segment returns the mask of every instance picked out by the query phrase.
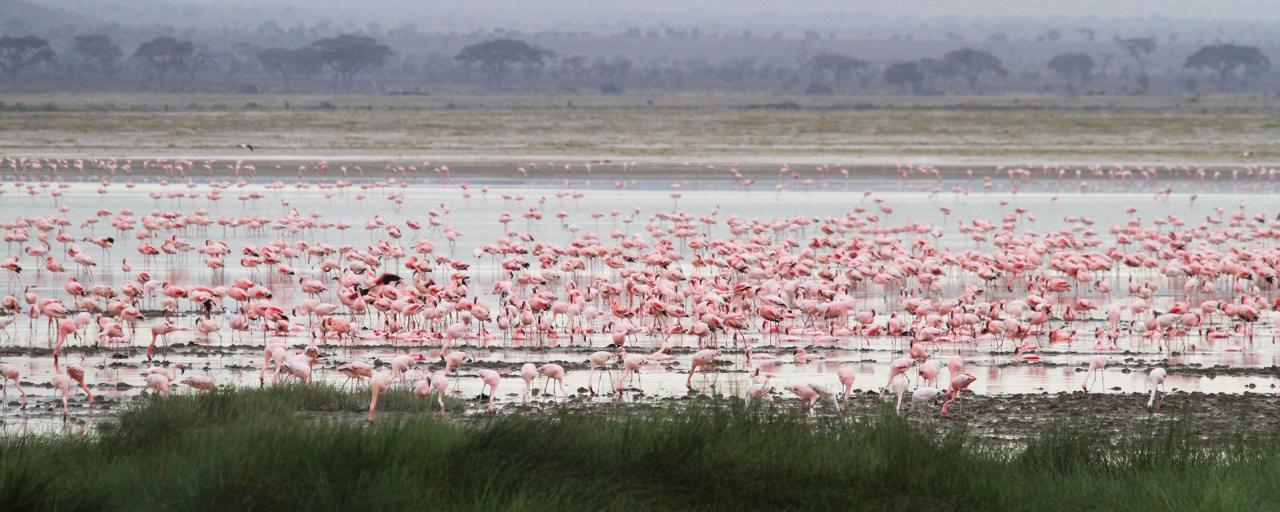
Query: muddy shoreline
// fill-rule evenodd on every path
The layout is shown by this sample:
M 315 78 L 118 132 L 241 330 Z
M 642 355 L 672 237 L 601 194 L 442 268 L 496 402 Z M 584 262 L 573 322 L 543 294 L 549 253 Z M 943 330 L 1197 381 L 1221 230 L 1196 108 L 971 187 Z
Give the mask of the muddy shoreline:
M 938 413 L 941 400 L 913 407 L 907 396 L 904 415 L 946 429 L 960 428 L 980 438 L 1018 440 L 1061 424 L 1084 424 L 1118 435 L 1138 429 L 1176 423 L 1202 439 L 1233 435 L 1264 436 L 1280 432 L 1280 396 L 1270 389 L 1252 388 L 1236 393 L 1209 393 L 1169 389 L 1158 412 L 1147 412 L 1145 393 L 1119 392 L 1121 388 L 1101 386 L 1093 392 L 976 394 L 967 391 L 945 417 Z M 585 387 L 569 387 L 569 395 L 544 395 L 536 384 L 529 407 L 520 405 L 518 383 L 499 391 L 498 414 L 544 414 L 562 410 L 608 413 L 629 413 L 713 403 L 718 407 L 745 407 L 739 385 L 727 378 L 700 381 L 695 390 L 684 393 L 647 393 L 639 387 L 624 387 L 620 396 L 607 392 L 591 395 Z M 148 398 L 130 396 L 139 386 L 126 382 L 91 384 L 97 400 L 91 408 L 82 395 L 72 396 L 70 419 L 62 422 L 60 401 L 39 391 L 52 388 L 47 382 L 25 381 L 21 384 L 33 393 L 27 406 L 22 409 L 12 388 L 0 417 L 0 427 L 5 433 L 24 432 L 29 424 L 39 433 L 90 429 Z M 220 363 L 222 369 L 256 374 L 257 345 L 203 346 L 184 342 L 168 348 L 172 360 L 217 357 L 237 362 Z M 73 358 L 84 352 L 106 362 L 94 365 L 97 370 L 140 370 L 147 367 L 141 349 L 74 348 L 62 357 Z M 1229 367 L 1221 365 L 1164 364 L 1171 374 L 1213 377 L 1220 375 L 1280 377 L 1280 367 Z M 873 417 L 892 409 L 894 397 L 872 390 L 855 390 L 843 415 L 854 419 Z M 487 416 L 484 407 L 486 396 L 456 389 L 450 396 L 466 402 L 466 412 L 455 417 L 462 421 L 478 421 Z M 476 381 L 479 368 L 494 369 L 509 375 L 519 373 L 519 361 L 479 361 L 465 365 L 456 378 Z M 570 356 L 551 360 L 576 373 L 589 370 L 585 356 L 595 349 L 556 347 Z M 1151 366 L 1142 357 L 1155 354 L 1118 354 L 1110 369 L 1117 373 L 1143 372 Z M 724 360 L 717 361 L 716 374 L 740 376 L 747 372 L 740 351 L 726 351 Z M 777 411 L 802 410 L 802 403 L 778 385 L 765 406 Z M 316 370 L 331 375 L 344 360 L 338 347 L 326 347 Z M 316 413 L 321 418 L 343 421 L 360 421 L 362 410 Z M 532 356 L 549 352 L 551 348 L 506 348 L 502 350 Z M 405 346 L 384 344 L 361 347 L 366 351 L 404 351 Z M 826 416 L 838 414 L 827 402 L 819 402 L 815 414 Z M 6 356 L 30 352 L 22 347 L 5 347 L 0 354 Z M 664 371 L 682 375 L 686 366 L 676 361 Z M 1085 369 L 1077 365 L 1034 363 L 1040 367 Z M 386 367 L 390 362 L 376 357 L 368 360 L 376 367 Z M 1001 363 L 994 367 L 1025 366 L 1029 363 Z M 207 360 L 203 368 L 196 364 L 190 371 L 209 371 Z M 157 361 L 158 365 L 171 367 L 173 363 Z M 676 354 L 693 350 L 681 347 Z M 192 392 L 178 387 L 175 393 Z
M 940 401 L 926 404 L 904 404 L 902 414 L 910 419 L 944 430 L 960 429 L 980 439 L 1020 440 L 1063 425 L 1085 426 L 1120 436 L 1165 426 L 1184 429 L 1201 439 L 1273 436 L 1280 432 L 1280 396 L 1253 392 L 1233 393 L 1172 392 L 1164 396 L 1159 412 L 1149 412 L 1145 406 L 1148 395 L 1136 393 L 1072 393 L 1030 393 L 993 396 L 966 394 L 944 416 L 938 413 Z M 495 414 L 550 414 L 572 410 L 594 414 L 631 414 L 647 411 L 702 406 L 741 408 L 748 406 L 740 398 L 721 395 L 718 390 L 663 397 L 649 396 L 633 388 L 624 391 L 624 398 L 616 401 L 590 396 L 583 388 L 566 397 L 551 397 L 536 392 L 528 406 L 518 405 L 519 393 L 500 393 L 500 397 L 515 402 L 498 408 Z M 34 425 L 38 432 L 55 432 L 64 427 L 83 431 L 110 420 L 140 399 L 99 398 L 90 409 L 81 397 L 71 402 L 71 415 L 65 423 L 61 420 L 61 404 L 57 399 L 34 398 L 21 410 L 16 399 L 8 401 L 0 426 L 8 435 L 25 424 Z M 894 397 L 864 390 L 849 397 L 843 416 L 857 422 L 892 412 Z M 449 416 L 459 422 L 482 421 L 490 415 L 483 410 L 486 397 L 453 395 L 467 403 L 466 414 Z M 770 403 L 761 404 L 766 410 L 780 413 L 803 412 L 803 403 L 788 394 L 775 392 Z M 299 412 L 326 421 L 362 421 L 367 411 L 354 409 L 342 412 Z M 819 402 L 815 409 L 816 418 L 839 415 L 829 403 Z M 388 411 L 386 417 L 407 416 L 411 413 Z
M 100 153 L 86 154 L 43 151 L 0 151 L 0 158 L 39 159 L 113 159 L 135 162 L 136 170 L 112 177 L 116 181 L 187 181 L 184 177 L 153 169 L 142 169 L 140 164 L 147 160 L 204 162 L 217 161 L 215 172 L 193 171 L 189 177 L 196 182 L 244 179 L 261 183 L 279 182 L 289 185 L 300 182 L 348 180 L 356 184 L 406 180 L 411 182 L 444 185 L 484 185 L 491 181 L 534 186 L 564 186 L 569 183 L 588 188 L 595 186 L 664 187 L 675 181 L 741 182 L 748 179 L 761 182 L 754 188 L 767 193 L 777 184 L 797 191 L 868 180 L 889 180 L 927 189 L 941 180 L 970 184 L 975 190 L 982 188 L 985 177 L 1006 188 L 1010 169 L 1026 169 L 1038 176 L 1065 168 L 1069 174 L 1034 183 L 1040 187 L 1058 184 L 1067 191 L 1083 183 L 1115 183 L 1139 191 L 1167 182 L 1200 182 L 1205 179 L 1194 172 L 1232 176 L 1232 171 L 1276 167 L 1280 162 L 1234 159 L 1178 159 L 1056 160 L 944 157 L 936 159 L 909 157 L 871 157 L 795 159 L 741 156 L 717 157 L 696 161 L 649 158 L 601 158 L 582 155 L 527 155 L 522 158 L 502 157 L 492 158 L 430 154 L 383 159 L 356 155 L 265 157 L 227 153 L 159 154 Z M 60 181 L 97 182 L 107 174 L 90 171 L 83 173 L 59 172 Z M 1247 186 L 1272 184 L 1264 177 L 1242 175 L 1227 182 Z M 1159 171 L 1154 180 L 1145 179 L 1138 174 L 1143 167 Z M 257 171 L 234 172 L 225 168 L 232 165 L 253 166 Z M 16 174 L 8 165 L 0 167 L 0 178 Z M 315 173 L 314 167 L 322 162 L 329 166 L 327 173 Z M 795 169 L 799 176 L 780 175 L 781 169 Z M 917 166 L 904 178 L 903 173 L 906 165 Z M 449 168 L 448 176 L 434 172 L 442 167 Z M 1093 168 L 1102 169 L 1104 176 L 1091 175 Z M 1122 168 L 1129 176 L 1112 175 Z M 300 176 L 299 165 L 311 170 Z M 1013 183 L 1026 187 L 1030 184 L 1019 181 Z

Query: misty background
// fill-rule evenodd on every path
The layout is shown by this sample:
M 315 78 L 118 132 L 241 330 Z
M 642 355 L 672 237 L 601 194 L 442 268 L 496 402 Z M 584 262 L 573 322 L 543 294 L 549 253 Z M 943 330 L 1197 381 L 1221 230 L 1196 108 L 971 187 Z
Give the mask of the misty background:
M 605 0 L 366 0 L 357 2 L 330 0 L 41 0 L 31 2 L 45 7 L 92 16 L 103 21 L 136 24 L 202 25 L 208 27 L 252 25 L 270 19 L 287 19 L 305 22 L 327 20 L 364 24 L 376 22 L 389 26 L 407 22 L 428 30 L 468 30 L 500 26 L 520 30 L 616 28 L 636 23 L 770 29 L 805 28 L 863 31 L 896 23 L 904 25 L 948 17 L 958 28 L 968 23 L 1025 24 L 1026 18 L 1067 23 L 1101 23 L 1107 20 L 1135 27 L 1183 26 L 1208 22 L 1246 22 L 1263 28 L 1280 20 L 1280 8 L 1271 0 L 1074 0 L 1066 2 L 1058 0 L 915 0 L 900 2 L 824 0 Z
M 1280 91 L 1280 81 L 1268 56 L 1280 56 L 1280 8 L 1264 0 L 1180 1 L 964 1 L 920 0 L 905 2 L 674 0 L 619 1 L 403 0 L 0 0 L 0 39 L 1 91 L 154 90 L 253 93 L 292 92 L 350 92 L 396 94 L 505 91 L 605 94 L 674 90 L 748 91 L 813 94 L 996 94 L 1000 93 L 1109 94 L 1184 94 Z M 513 41 L 523 46 L 473 47 L 495 41 Z

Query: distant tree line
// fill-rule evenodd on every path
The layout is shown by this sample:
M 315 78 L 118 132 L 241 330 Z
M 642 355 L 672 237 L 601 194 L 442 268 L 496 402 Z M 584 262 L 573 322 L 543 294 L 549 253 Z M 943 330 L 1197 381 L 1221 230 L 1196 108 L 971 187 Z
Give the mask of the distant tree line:
M 920 93 L 926 90 L 931 80 L 935 82 L 963 78 L 970 88 L 976 90 L 983 79 L 1002 78 L 1010 75 L 1000 59 L 987 52 L 965 48 L 947 53 L 940 59 L 926 59 L 896 63 L 885 68 L 882 77 L 885 83 L 895 86 L 908 93 Z M 1249 82 L 1270 68 L 1270 60 L 1257 47 L 1228 44 L 1210 44 L 1202 47 L 1187 58 L 1183 66 L 1189 69 L 1213 71 L 1222 91 L 1235 87 L 1246 89 Z M 1083 53 L 1066 53 L 1056 55 L 1047 61 L 1046 68 L 1063 81 L 1064 90 L 1073 93 L 1093 80 L 1097 65 L 1090 55 Z M 1139 66 L 1140 71 L 1137 80 L 1137 92 L 1147 92 L 1151 86 L 1144 63 L 1146 58 L 1154 49 L 1154 39 L 1121 39 L 1120 43 Z
M 269 90 L 386 90 L 382 82 L 468 85 L 472 87 L 530 89 L 554 87 L 567 92 L 587 84 L 605 94 L 618 94 L 633 86 L 649 89 L 684 88 L 746 88 L 801 91 L 810 94 L 888 90 L 907 94 L 972 93 L 1025 89 L 1029 83 L 1071 94 L 1086 93 L 1097 87 L 1099 77 L 1124 81 L 1127 92 L 1148 93 L 1152 86 L 1152 56 L 1158 47 L 1156 37 L 1116 38 L 1096 44 L 1109 45 L 1128 63 L 1119 75 L 1108 71 L 1115 57 L 1111 52 L 1071 52 L 1054 55 L 1036 66 L 1020 65 L 1012 69 L 993 52 L 965 46 L 936 57 L 877 64 L 850 54 L 810 49 L 823 41 L 821 34 L 808 34 L 790 58 L 726 58 L 718 62 L 700 58 L 677 59 L 663 56 L 641 64 L 621 55 L 608 58 L 563 55 L 513 37 L 493 37 L 443 53 L 410 48 L 398 51 L 370 34 L 336 34 L 299 46 L 258 46 L 242 41 L 217 50 L 172 34 L 147 38 L 128 53 L 106 33 L 76 35 L 59 55 L 47 39 L 33 35 L 0 35 L 0 72 L 13 87 L 25 76 L 54 75 L 86 80 L 90 77 L 119 77 L 123 69 L 130 72 L 125 79 L 140 80 L 149 87 L 179 89 L 212 82 L 246 92 Z M 1183 61 L 1188 90 L 1194 89 L 1197 76 L 1209 76 L 1219 90 L 1248 90 L 1270 70 L 1270 60 L 1258 47 L 1215 42 L 1202 46 Z M 278 30 L 265 26 L 258 31 L 273 37 Z M 703 36 L 685 31 L 681 36 L 695 41 Z M 1048 33 L 1043 40 L 1057 41 L 1063 34 Z M 1094 33 L 1078 31 L 1093 41 Z M 1162 69 L 1170 75 L 1167 57 Z
M 928 58 L 917 61 L 896 63 L 886 68 L 883 77 L 886 83 L 901 88 L 903 92 L 918 93 L 923 91 L 931 79 L 936 87 L 937 82 L 961 79 L 967 84 L 970 90 L 976 91 L 981 81 L 985 79 L 1006 77 L 1010 74 L 1000 59 L 988 52 L 965 48 L 946 53 L 941 59 Z

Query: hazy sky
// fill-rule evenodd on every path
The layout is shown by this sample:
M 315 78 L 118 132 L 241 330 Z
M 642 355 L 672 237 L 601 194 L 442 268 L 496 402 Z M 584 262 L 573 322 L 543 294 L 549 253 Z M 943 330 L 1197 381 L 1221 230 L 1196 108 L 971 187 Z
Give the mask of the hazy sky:
M 1087 17 L 1102 23 L 1112 20 L 1142 23 L 1157 18 L 1183 25 L 1204 22 L 1244 22 L 1280 25 L 1280 0 L 814 0 L 25 0 L 32 3 L 128 24 L 256 25 L 268 19 L 311 21 L 322 20 L 363 24 L 375 21 L 389 28 L 409 22 L 423 29 L 461 29 L 502 27 L 529 30 L 553 28 L 579 29 L 596 26 L 652 25 L 656 24 L 737 27 L 810 27 L 837 30 L 852 28 L 861 23 L 883 22 L 885 18 L 922 18 L 955 17 L 988 19 L 1035 18 L 1051 22 L 1058 17 L 1063 24 Z
M 1150 17 L 1230 19 L 1239 20 L 1280 19 L 1280 0 L 938 0 L 861 1 L 839 0 L 424 0 L 377 0 L 376 3 L 429 5 L 473 11 L 492 10 L 499 12 L 523 11 L 530 12 L 541 9 L 570 10 L 622 16 L 628 13 L 661 14 L 680 14 L 697 12 L 737 15 L 763 14 L 773 12 L 810 13 L 833 12 L 865 13 L 891 16 L 1020 16 L 1039 17 L 1060 16 L 1083 17 Z

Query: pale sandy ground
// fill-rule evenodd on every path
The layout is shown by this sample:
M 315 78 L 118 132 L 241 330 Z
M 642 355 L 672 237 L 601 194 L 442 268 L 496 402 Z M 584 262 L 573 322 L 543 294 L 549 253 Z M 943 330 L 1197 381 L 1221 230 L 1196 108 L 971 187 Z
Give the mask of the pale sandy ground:
M 412 96 L 10 95 L 0 99 L 0 156 L 54 158 L 130 158 L 253 159 L 262 168 L 290 168 L 320 160 L 377 170 L 387 165 L 445 165 L 479 175 L 504 176 L 531 162 L 579 165 L 597 161 L 596 172 L 609 172 L 600 162 L 638 162 L 638 171 L 659 176 L 686 174 L 692 168 L 735 165 L 773 174 L 783 163 L 794 166 L 843 165 L 855 174 L 891 173 L 900 163 L 929 164 L 955 170 L 1012 165 L 1198 165 L 1224 167 L 1280 163 L 1280 100 L 1256 96 L 1136 98 L 1132 97 L 846 97 L 816 98 L 761 95 L 637 94 L 624 96 Z M 242 142 L 257 146 L 253 154 L 235 147 Z

